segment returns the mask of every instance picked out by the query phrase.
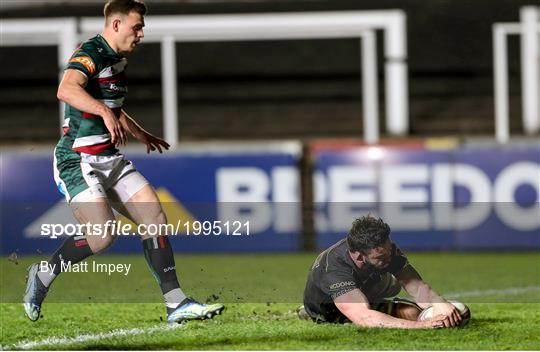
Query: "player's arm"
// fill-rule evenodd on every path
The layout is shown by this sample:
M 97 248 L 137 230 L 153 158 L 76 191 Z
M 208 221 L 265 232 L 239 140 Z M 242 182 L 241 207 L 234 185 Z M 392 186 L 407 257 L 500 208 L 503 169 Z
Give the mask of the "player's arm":
M 146 145 L 147 149 L 147 153 L 157 150 L 162 154 L 162 147 L 167 150 L 169 149 L 170 145 L 166 141 L 151 134 L 145 130 L 130 116 L 123 110 L 122 110 L 120 114 L 119 120 L 124 129 L 126 130 L 134 137 L 142 143 Z
M 57 93 L 57 98 L 62 101 L 74 107 L 79 110 L 102 117 L 106 127 L 111 135 L 111 142 L 118 145 L 124 145 L 126 141 L 125 132 L 118 120 L 111 109 L 101 102 L 92 97 L 85 89 L 88 82 L 87 76 L 83 73 L 75 69 L 67 69 L 64 73 L 63 77 L 59 85 Z
M 398 328 L 405 329 L 414 329 L 439 328 L 443 326 L 443 316 L 436 316 L 430 320 L 422 321 L 415 321 L 396 318 L 384 313 L 371 309 L 368 301 L 364 294 L 358 289 L 354 289 L 334 299 L 334 303 L 339 310 L 352 322 L 356 325 L 362 327 Z
M 442 297 L 435 292 L 427 283 L 423 281 L 419 273 L 414 268 L 411 264 L 407 264 L 396 277 L 400 282 L 402 286 L 406 291 L 421 308 L 427 308 L 433 306 L 435 316 L 440 314 L 449 318 L 445 320 L 445 326 L 457 326 L 461 320 L 461 316 L 457 308 L 453 305 L 449 303 Z

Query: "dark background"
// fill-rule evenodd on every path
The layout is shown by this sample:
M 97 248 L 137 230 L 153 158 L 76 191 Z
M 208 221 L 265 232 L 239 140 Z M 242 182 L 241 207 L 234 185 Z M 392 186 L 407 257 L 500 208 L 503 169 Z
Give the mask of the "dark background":
M 180 140 L 234 139 L 343 137 L 362 138 L 362 112 L 360 72 L 360 41 L 353 39 L 332 40 L 187 43 L 177 44 L 179 84 Z M 395 0 L 391 1 L 266 1 L 148 2 L 151 15 L 272 12 L 383 9 L 403 9 L 407 12 L 411 137 L 451 135 L 464 136 L 493 135 L 494 123 L 493 103 L 492 24 L 496 22 L 519 22 L 519 6 L 534 5 L 533 1 L 517 0 Z M 57 64 L 56 47 L 11 48 L 1 47 L 0 52 L 0 75 L 3 83 L 0 89 L 0 136 L 4 142 L 53 141 L 57 138 Z M 129 59 L 129 94 L 125 109 L 150 130 L 161 135 L 162 128 L 160 48 L 158 44 L 141 45 Z M 102 4 L 70 2 L 59 5 L 41 6 L 0 10 L 2 18 L 30 17 L 101 16 Z M 521 133 L 519 41 L 518 36 L 512 36 L 509 43 L 512 133 Z M 384 117 L 382 35 L 378 34 L 381 117 Z

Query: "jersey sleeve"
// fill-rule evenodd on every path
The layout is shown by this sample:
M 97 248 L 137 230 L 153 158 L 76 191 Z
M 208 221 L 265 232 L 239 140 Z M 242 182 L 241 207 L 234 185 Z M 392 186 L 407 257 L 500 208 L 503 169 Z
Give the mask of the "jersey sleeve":
M 390 263 L 386 270 L 395 276 L 399 274 L 408 263 L 408 260 L 401 250 L 396 244 L 392 244 L 392 258 Z
M 353 274 L 344 270 L 334 270 L 326 273 L 325 278 L 323 281 L 322 290 L 334 300 L 340 296 L 349 292 L 355 289 L 359 288 L 356 283 L 354 279 Z
M 85 74 L 89 78 L 94 76 L 98 72 L 98 68 L 96 60 L 94 56 L 87 50 L 80 48 L 71 56 L 67 65 L 66 64 L 66 69 L 75 69 Z

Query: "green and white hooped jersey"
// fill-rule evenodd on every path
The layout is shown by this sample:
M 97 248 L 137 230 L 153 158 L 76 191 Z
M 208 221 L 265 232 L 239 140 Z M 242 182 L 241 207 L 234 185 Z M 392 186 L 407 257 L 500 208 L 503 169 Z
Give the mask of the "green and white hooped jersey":
M 80 71 L 88 77 L 88 83 L 85 90 L 94 98 L 111 108 L 118 118 L 127 92 L 125 69 L 127 65 L 127 59 L 115 52 L 100 34 L 83 43 L 74 53 L 67 64 L 66 69 L 74 69 Z M 111 142 L 110 135 L 104 123 L 102 117 L 81 111 L 65 103 L 65 110 L 64 135 L 57 144 L 57 148 L 82 153 L 97 155 L 112 155 L 118 151 Z
M 110 135 L 104 123 L 102 117 L 81 111 L 66 103 L 65 112 L 64 134 L 56 146 L 54 154 L 54 168 L 55 180 L 60 192 L 65 195 L 68 201 L 94 184 L 105 181 L 98 179 L 98 170 L 91 167 L 89 161 L 96 162 L 100 165 L 105 166 L 109 165 L 111 160 L 124 160 L 122 156 L 111 142 Z M 67 64 L 66 69 L 76 69 L 89 78 L 85 90 L 94 98 L 101 101 L 113 110 L 118 118 L 127 92 L 125 71 L 127 64 L 127 60 L 113 50 L 102 36 L 98 35 L 83 43 L 74 53 Z

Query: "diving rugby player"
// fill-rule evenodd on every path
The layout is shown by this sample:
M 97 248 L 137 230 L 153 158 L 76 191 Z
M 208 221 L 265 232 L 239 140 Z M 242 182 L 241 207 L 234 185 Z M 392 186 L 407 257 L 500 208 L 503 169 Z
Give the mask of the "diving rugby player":
M 379 218 L 365 216 L 354 221 L 351 229 L 346 237 L 321 253 L 311 267 L 304 293 L 304 306 L 298 311 L 299 317 L 319 322 L 329 322 L 340 323 L 351 322 L 362 327 L 380 327 L 409 329 L 451 327 L 460 325 L 462 317 L 456 306 L 447 301 L 430 288 L 423 280 L 398 247 L 389 237 L 390 227 Z M 433 317 L 426 320 L 418 321 L 419 314 L 430 306 L 433 310 Z M 403 287 L 415 302 L 393 297 L 400 292 Z
M 105 24 L 102 33 L 84 42 L 70 58 L 58 89 L 57 97 L 65 103 L 65 117 L 64 134 L 56 146 L 54 154 L 54 176 L 58 188 L 64 195 L 78 221 L 82 224 L 105 224 L 114 220 L 113 208 L 139 225 L 166 224 L 167 220 L 155 191 L 149 183 L 116 148 L 126 144 L 126 131 L 146 146 L 148 152 L 170 148 L 168 143 L 144 130 L 122 109 L 127 91 L 125 74 L 127 63 L 124 54 L 133 52 L 144 36 L 144 17 L 147 11 L 146 5 L 140 0 L 109 0 L 104 7 Z M 151 271 L 162 291 L 167 311 L 169 324 L 186 320 L 211 318 L 225 308 L 220 304 L 201 304 L 187 296 L 180 287 L 176 274 L 174 256 L 167 234 L 156 236 L 141 235 L 143 251 Z M 94 254 L 102 252 L 114 242 L 111 227 L 105 227 L 106 236 L 89 234 L 68 237 L 48 261 L 49 266 L 55 270 L 41 271 L 39 264 L 33 264 L 29 268 L 24 304 L 25 312 L 30 320 L 35 321 L 40 317 L 41 306 L 53 281 L 59 274 L 63 263 L 75 264 Z

